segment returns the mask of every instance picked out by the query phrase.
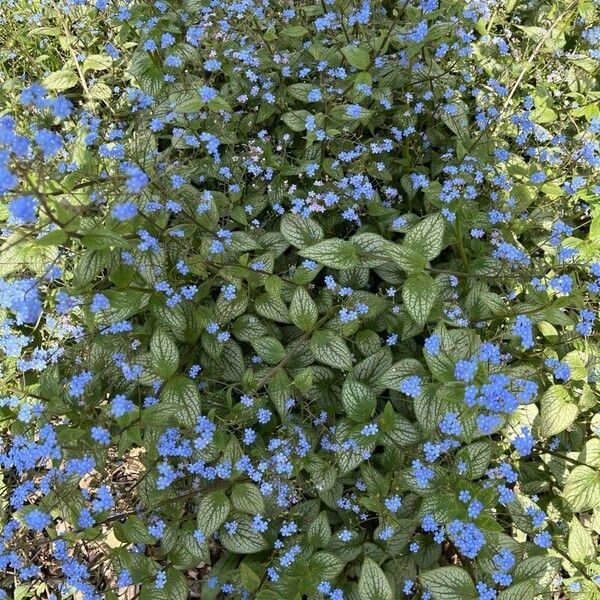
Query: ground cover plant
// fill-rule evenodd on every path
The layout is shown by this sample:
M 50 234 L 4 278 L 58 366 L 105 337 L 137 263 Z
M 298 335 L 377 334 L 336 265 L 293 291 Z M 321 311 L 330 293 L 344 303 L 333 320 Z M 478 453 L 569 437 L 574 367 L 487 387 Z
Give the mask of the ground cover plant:
M 442 0 L 285 2 L 281 0 L 5 0 L 0 3 L 0 515 L 0 598 L 181 600 L 187 598 L 379 600 L 599 600 L 600 448 L 598 305 L 600 289 L 600 6 L 594 0 Z

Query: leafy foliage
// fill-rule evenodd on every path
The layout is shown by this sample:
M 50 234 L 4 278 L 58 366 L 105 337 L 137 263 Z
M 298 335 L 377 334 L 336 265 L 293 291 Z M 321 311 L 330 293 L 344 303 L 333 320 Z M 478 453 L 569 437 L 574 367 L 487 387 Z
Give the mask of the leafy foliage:
M 600 288 L 600 116 L 597 63 L 600 53 L 598 3 L 592 0 L 536 2 L 456 0 L 328 0 L 306 4 L 219 0 L 68 0 L 60 3 L 14 0 L 0 5 L 0 329 L 1 503 L 0 597 L 165 600 L 222 598 L 368 600 L 523 600 L 600 598 L 600 447 L 598 307 Z

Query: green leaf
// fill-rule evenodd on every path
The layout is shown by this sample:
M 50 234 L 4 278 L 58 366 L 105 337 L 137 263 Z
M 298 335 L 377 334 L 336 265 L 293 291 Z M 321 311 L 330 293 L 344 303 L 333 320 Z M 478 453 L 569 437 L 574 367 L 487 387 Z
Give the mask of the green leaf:
M 113 59 L 107 55 L 93 54 L 86 57 L 83 63 L 83 71 L 84 73 L 90 70 L 94 71 L 107 70 L 111 67 L 113 63 Z
M 92 99 L 99 100 L 109 100 L 113 93 L 110 87 L 106 84 L 98 80 L 89 90 L 88 97 Z
M 585 466 L 576 466 L 568 476 L 563 491 L 564 498 L 568 501 L 573 512 L 580 512 L 594 508 L 600 504 L 600 472 Z
M 215 318 L 219 324 L 224 324 L 242 315 L 246 312 L 248 305 L 248 295 L 246 290 L 238 288 L 236 291 L 236 297 L 232 300 L 227 300 L 222 293 L 218 297 L 215 306 Z
M 258 589 L 261 582 L 261 578 L 246 564 L 242 562 L 239 568 L 240 577 L 240 581 L 243 586 L 246 590 L 254 591 Z
M 487 470 L 492 457 L 493 444 L 488 441 L 477 441 L 462 448 L 457 452 L 456 457 L 457 462 L 462 462 L 466 464 L 466 469 L 464 473 L 464 477 L 473 480 L 483 476 Z
M 592 0 L 578 0 L 577 7 L 578 12 L 584 21 L 591 21 L 594 17 L 596 13 L 594 7 Z
M 407 273 L 419 272 L 427 265 L 427 261 L 423 255 L 417 250 L 406 245 L 394 244 L 391 243 L 384 246 L 383 253 L 403 270 L 409 272 Z
M 497 596 L 497 600 L 531 600 L 536 597 L 537 587 L 535 580 L 529 580 L 511 585 L 509 589 L 504 590 Z
M 358 255 L 356 247 L 350 242 L 337 238 L 322 241 L 308 248 L 303 249 L 299 252 L 300 256 L 316 261 L 328 267 L 336 269 L 348 269 L 358 264 Z
M 267 293 L 263 293 L 257 298 L 254 304 L 254 308 L 257 314 L 270 320 L 285 323 L 290 323 L 289 313 L 288 308 L 281 298 L 275 298 Z
M 173 95 L 168 99 L 166 111 L 167 113 L 171 110 L 179 114 L 194 113 L 199 111 L 203 108 L 204 104 L 196 90 L 187 90 Z
M 234 535 L 231 535 L 223 528 L 220 533 L 220 538 L 224 547 L 231 552 L 238 554 L 251 554 L 261 552 L 269 547 L 262 535 L 252 529 L 251 524 L 250 517 L 242 516 L 236 519 L 238 525 Z
M 304 331 L 310 330 L 316 323 L 318 316 L 318 310 L 316 304 L 309 294 L 304 288 L 298 287 L 295 291 L 291 301 L 289 311 L 291 320 L 296 326 Z
M 368 386 L 358 382 L 353 377 L 349 376 L 345 381 L 342 388 L 342 402 L 345 411 L 348 416 L 355 421 L 360 422 L 365 422 L 371 417 L 376 407 L 377 400 L 375 395 L 371 391 Z
M 105 250 L 86 250 L 82 255 L 73 271 L 72 284 L 75 287 L 83 287 L 94 280 L 99 273 L 106 265 L 110 253 Z
M 306 27 L 299 25 L 295 26 L 291 26 L 286 28 L 281 31 L 281 35 L 292 38 L 303 37 L 308 33 L 308 29 Z
M 326 365 L 346 371 L 352 370 L 352 356 L 343 338 L 334 332 L 327 330 L 321 330 L 315 332 L 312 336 L 310 344 L 310 349 L 316 360 Z
M 447 383 L 455 381 L 454 372 L 455 362 L 442 348 L 435 353 L 430 352 L 424 347 L 423 352 L 428 367 L 435 379 Z
M 232 110 L 230 104 L 223 98 L 219 96 L 213 98 L 207 102 L 207 105 L 210 110 L 215 112 L 222 111 L 230 112 Z
M 366 557 L 362 565 L 361 571 L 358 584 L 358 598 L 361 600 L 394 600 L 394 594 L 391 586 L 383 571 L 375 561 L 368 557 Z
M 267 336 L 252 341 L 253 348 L 262 359 L 269 364 L 277 364 L 285 358 L 286 354 L 285 349 L 279 340 L 273 337 Z
M 578 412 L 577 405 L 573 402 L 567 389 L 561 385 L 552 385 L 543 395 L 540 402 L 540 435 L 543 437 L 551 437 L 567 429 L 576 419 Z
M 449 566 L 435 569 L 422 573 L 419 578 L 423 588 L 431 592 L 433 600 L 468 600 L 478 598 L 478 594 L 473 582 L 465 570 L 456 566 Z
M 110 308 L 103 310 L 96 314 L 96 319 L 99 325 L 104 327 L 119 321 L 128 319 L 142 310 L 147 305 L 150 298 L 150 294 L 130 290 L 124 291 L 114 290 L 110 289 L 103 293 L 108 297 L 110 304 Z
M 444 217 L 439 213 L 435 213 L 427 216 L 416 224 L 411 227 L 405 236 L 404 243 L 421 254 L 430 262 L 440 254 L 443 247 L 444 232 L 446 224 Z
M 285 600 L 284 596 L 283 596 L 272 590 L 264 589 L 260 590 L 256 596 L 256 600 Z
M 368 69 L 370 63 L 370 59 L 368 51 L 352 45 L 347 45 L 341 49 L 341 51 L 348 63 L 352 66 L 362 71 Z
M 400 414 L 396 413 L 393 416 L 393 420 L 390 429 L 385 432 L 385 439 L 397 447 L 403 447 L 412 445 L 418 443 L 421 439 L 418 429 L 405 417 Z
M 230 382 L 238 382 L 242 380 L 245 369 L 244 358 L 242 351 L 238 344 L 232 340 L 228 340 L 223 344 L 221 353 L 219 359 L 221 363 L 221 374 L 223 379 Z
M 442 397 L 431 389 L 425 388 L 413 401 L 413 406 L 416 418 L 418 422 L 424 430 L 429 431 L 435 430 L 442 416 L 444 409 L 444 401 Z
M 142 411 L 142 423 L 158 425 L 163 425 L 171 421 L 187 427 L 193 427 L 202 413 L 202 405 L 200 396 L 196 383 L 188 377 L 183 375 L 175 375 L 164 387 L 160 395 L 160 402 Z
M 552 582 L 561 565 L 561 560 L 559 557 L 547 556 L 534 556 L 517 563 L 513 573 L 514 582 L 517 583 L 532 580 L 541 586 L 547 586 Z
M 381 235 L 370 232 L 360 232 L 351 237 L 351 241 L 359 251 L 360 264 L 365 267 L 373 268 L 381 265 L 386 262 L 387 257 L 385 251 L 386 246 L 391 243 L 386 240 Z
M 159 327 L 155 329 L 150 342 L 150 353 L 153 370 L 163 379 L 167 379 L 175 373 L 179 365 L 179 353 L 177 344 L 173 337 L 161 328 Z
M 121 236 L 107 228 L 92 228 L 94 229 L 87 230 L 81 241 L 85 247 L 95 250 L 101 250 L 112 247 L 119 247 L 124 248 L 128 247 L 127 241 Z
M 336 578 L 343 569 L 345 563 L 337 556 L 328 552 L 317 552 L 309 558 L 309 566 L 311 577 L 314 573 L 316 581 L 328 580 L 332 580 Z
M 265 506 L 264 499 L 260 491 L 256 485 L 249 483 L 239 483 L 233 486 L 231 494 L 231 498 L 234 508 L 241 512 L 242 512 L 252 515 L 265 513 Z
M 571 521 L 569 529 L 568 544 L 568 548 L 569 560 L 585 564 L 595 558 L 596 550 L 591 534 L 581 523 L 578 517 L 574 516 Z
M 140 594 L 140 600 L 186 600 L 189 596 L 189 591 L 186 578 L 181 572 L 173 568 L 167 568 L 167 580 L 163 588 L 158 589 L 151 585 L 145 585 L 141 587 Z
M 199 542 L 194 536 L 193 529 L 181 529 L 173 535 L 172 548 L 168 551 L 168 555 L 174 566 L 179 569 L 185 569 L 197 566 L 201 563 L 207 564 L 210 563 L 210 553 L 208 543 L 206 540 Z M 164 544 L 166 535 L 162 537 L 161 543 Z
M 324 547 L 328 545 L 332 536 L 331 531 L 327 517 L 327 513 L 321 512 L 316 518 L 311 521 L 308 527 L 307 533 L 309 541 L 314 547 Z
M 288 86 L 285 88 L 289 95 L 296 99 L 303 101 L 307 101 L 308 92 L 309 93 L 315 86 L 307 83 L 297 83 Z
M 155 544 L 158 540 L 148 532 L 147 526 L 140 517 L 133 515 L 128 517 L 124 523 L 116 522 L 113 526 L 115 536 L 119 541 L 132 543 Z
M 297 215 L 286 213 L 281 220 L 280 231 L 287 242 L 300 249 L 315 244 L 319 242 L 323 239 L 324 235 L 322 228 L 315 220 L 308 218 L 302 218 Z
M 269 332 L 261 321 L 254 315 L 250 314 L 246 314 L 238 318 L 233 325 L 232 331 L 236 338 L 242 341 L 250 342 L 254 338 L 264 336 Z
M 70 70 L 62 70 L 51 73 L 45 77 L 42 84 L 49 91 L 61 92 L 71 88 L 78 84 L 79 79 L 76 73 Z
M 214 491 L 209 493 L 202 497 L 198 506 L 197 521 L 198 529 L 207 537 L 213 534 L 226 520 L 229 514 L 231 506 L 230 502 L 223 491 Z
M 306 124 L 306 118 L 309 114 L 309 112 L 305 110 L 294 110 L 296 111 L 291 111 L 282 115 L 281 118 L 286 125 L 292 130 L 297 132 L 304 131 Z
M 378 379 L 378 383 L 388 388 L 397 390 L 402 381 L 408 376 L 417 375 L 425 375 L 426 373 L 419 361 L 413 358 L 407 358 L 401 360 L 389 367 L 383 375 Z
M 423 273 L 411 275 L 404 284 L 402 290 L 402 298 L 405 306 L 409 314 L 417 324 L 423 325 L 427 322 L 429 314 L 438 296 L 438 289 L 432 277 Z

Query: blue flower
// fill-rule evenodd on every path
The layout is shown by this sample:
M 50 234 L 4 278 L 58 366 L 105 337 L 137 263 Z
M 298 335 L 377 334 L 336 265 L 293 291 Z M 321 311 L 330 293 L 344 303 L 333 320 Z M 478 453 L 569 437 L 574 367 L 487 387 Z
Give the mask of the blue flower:
M 568 275 L 562 275 L 560 276 L 552 277 L 548 283 L 549 287 L 553 288 L 558 292 L 562 294 L 570 294 L 573 288 L 573 283 L 572 278 Z
M 154 583 L 155 588 L 158 589 L 163 589 L 165 586 L 167 581 L 167 577 L 165 572 L 163 571 L 159 571 L 156 575 Z
M 553 369 L 553 374 L 556 379 L 566 381 L 570 379 L 571 375 L 570 367 L 567 363 L 560 361 L 554 358 L 549 358 L 545 360 L 545 365 Z
M 165 66 L 174 68 L 178 68 L 182 66 L 183 62 L 182 58 L 176 55 L 168 55 L 165 60 Z
M 110 442 L 110 432 L 105 428 L 98 426 L 94 426 L 91 430 L 91 436 L 93 440 L 98 442 L 103 445 L 108 445 Z
M 448 534 L 460 552 L 465 556 L 472 559 L 476 558 L 479 553 L 485 544 L 485 538 L 482 532 L 472 523 L 466 523 L 459 520 L 455 520 L 448 524 L 447 529 Z
M 120 573 L 117 579 L 117 587 L 127 587 L 133 584 L 133 579 L 132 579 L 130 571 L 124 568 Z
M 511 331 L 521 339 L 521 345 L 524 349 L 528 349 L 534 347 L 533 330 L 531 321 L 526 315 L 518 315 Z
M 29 224 L 34 224 L 37 220 L 37 213 L 38 201 L 34 196 L 28 195 L 16 197 L 9 201 L 8 205 L 9 217 L 8 223 L 20 225 Z
M 210 72 L 214 72 L 220 70 L 220 69 L 222 65 L 221 61 L 220 61 L 216 59 L 209 59 L 205 61 L 203 65 L 204 69 Z
M 346 542 L 350 541 L 352 538 L 352 534 L 349 530 L 345 529 L 338 533 L 338 537 L 341 541 Z
M 535 544 L 541 548 L 546 549 L 550 548 L 552 545 L 552 539 L 548 531 L 545 531 L 538 533 L 534 536 L 533 540 Z
M 32 324 L 37 321 L 42 311 L 42 306 L 39 295 L 38 283 L 36 279 L 17 279 L 9 283 L 0 277 L 0 307 L 10 310 L 16 317 L 17 324 L 25 323 Z
M 258 514 L 253 517 L 251 523 L 251 528 L 255 531 L 260 533 L 264 533 L 268 528 L 268 522 L 261 516 L 263 515 Z
M 384 501 L 385 506 L 390 512 L 395 513 L 401 508 L 401 503 L 402 503 L 401 499 L 398 495 L 394 495 L 386 498 Z
M 415 459 L 412 463 L 412 473 L 419 488 L 426 488 L 435 475 L 434 471 L 428 467 L 424 466 L 422 462 L 418 459 Z
M 433 334 L 425 340 L 424 346 L 427 352 L 433 355 L 437 355 L 440 350 L 441 346 L 441 338 L 438 334 Z
M 132 401 L 128 399 L 123 395 L 120 394 L 115 396 L 111 403 L 110 410 L 110 414 L 115 417 L 120 417 L 134 410 L 135 406 Z
M 508 571 L 512 569 L 516 564 L 516 560 L 515 556 L 511 550 L 507 548 L 503 548 L 493 557 L 493 561 L 503 570 Z
M 217 97 L 218 93 L 216 89 L 210 86 L 204 85 L 199 88 L 198 92 L 202 101 L 207 102 Z
M 358 118 L 361 116 L 362 112 L 362 108 L 358 105 L 354 104 L 347 107 L 346 112 L 347 116 L 354 118 Z
M 137 207 L 132 201 L 128 201 L 123 203 L 117 204 L 113 207 L 111 213 L 114 218 L 121 222 L 131 219 L 136 216 L 137 212 Z
M 471 519 L 476 519 L 484 508 L 483 504 L 478 500 L 473 500 L 469 505 L 467 509 L 468 515 Z
M 415 398 L 419 396 L 421 392 L 421 377 L 414 375 L 406 378 L 401 381 L 399 386 L 399 390 L 403 393 L 413 398 Z
M 363 427 L 361 431 L 362 435 L 367 437 L 370 436 L 375 435 L 379 432 L 378 426 L 374 423 L 370 424 L 368 424 Z
M 69 394 L 76 398 L 80 398 L 83 394 L 85 385 L 91 381 L 93 377 L 91 371 L 85 371 L 80 374 L 73 376 L 70 381 L 69 386 Z
M 260 424 L 265 424 L 269 422 L 273 413 L 269 409 L 261 408 L 257 410 L 257 418 Z
M 465 382 L 471 382 L 475 377 L 476 372 L 478 366 L 476 361 L 472 360 L 459 360 L 456 365 L 454 371 L 454 375 L 457 380 Z
M 458 418 L 458 414 L 453 412 L 447 412 L 439 424 L 439 428 L 441 432 L 450 435 L 454 435 L 456 436 L 462 434 L 463 428 Z
M 420 43 L 424 41 L 427 35 L 428 31 L 428 24 L 426 20 L 421 20 L 417 25 L 411 32 L 402 36 L 406 40 L 415 43 Z
M 310 102 L 316 102 L 321 100 L 321 92 L 319 88 L 313 88 L 308 92 L 307 96 L 307 100 Z
M 537 184 L 543 183 L 546 179 L 546 176 L 544 172 L 538 171 L 540 172 L 536 172 L 531 175 L 531 179 L 532 183 Z
M 9 191 L 13 189 L 17 185 L 19 181 L 17 177 L 6 166 L 0 162 L 0 195 L 4 194 Z
M 51 519 L 49 515 L 36 508 L 24 514 L 23 520 L 28 527 L 36 531 L 41 532 L 51 523 Z
M 55 155 L 62 149 L 64 141 L 60 134 L 51 131 L 47 129 L 42 129 L 35 133 L 34 139 L 42 152 L 43 158 L 49 158 Z
M 223 294 L 224 298 L 228 301 L 233 301 L 236 297 L 236 291 L 237 293 L 236 286 L 233 284 L 229 284 L 222 287 L 221 291 Z
M 522 426 L 520 434 L 512 439 L 512 444 L 520 455 L 524 457 L 528 456 L 532 451 L 535 444 L 535 440 L 531 434 L 530 428 L 526 426 Z

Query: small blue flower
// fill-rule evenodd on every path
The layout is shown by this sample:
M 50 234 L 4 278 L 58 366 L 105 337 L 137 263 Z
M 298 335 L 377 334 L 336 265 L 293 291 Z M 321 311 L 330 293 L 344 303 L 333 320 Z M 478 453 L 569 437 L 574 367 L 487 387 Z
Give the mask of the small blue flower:
M 114 218 L 121 222 L 131 219 L 136 216 L 137 212 L 137 207 L 133 202 L 129 201 L 122 203 L 118 204 L 113 207 L 111 213 Z
M 548 531 L 544 531 L 535 535 L 533 540 L 535 544 L 541 548 L 546 549 L 550 548 L 552 545 L 552 539 Z
M 202 101 L 204 102 L 208 102 L 213 99 L 217 97 L 218 93 L 216 89 L 206 85 L 199 87 L 198 92 Z
M 37 210 L 38 202 L 34 196 L 28 195 L 24 196 L 19 196 L 10 200 L 8 204 L 9 218 L 8 223 L 20 225 L 33 224 L 37 221 Z
M 51 523 L 51 519 L 49 515 L 43 512 L 36 508 L 26 513 L 23 518 L 27 526 L 35 531 L 41 532 Z
M 358 118 L 362 115 L 362 110 L 361 106 L 355 104 L 347 107 L 346 112 L 347 116 L 351 117 L 352 118 Z

